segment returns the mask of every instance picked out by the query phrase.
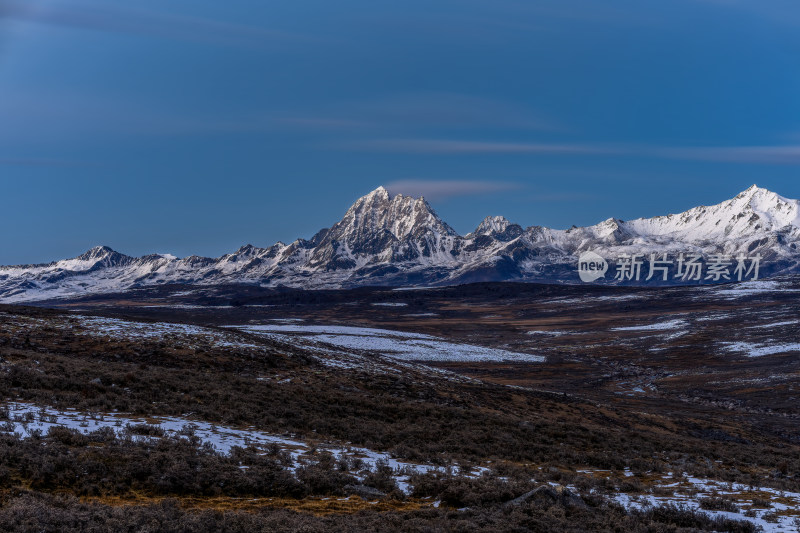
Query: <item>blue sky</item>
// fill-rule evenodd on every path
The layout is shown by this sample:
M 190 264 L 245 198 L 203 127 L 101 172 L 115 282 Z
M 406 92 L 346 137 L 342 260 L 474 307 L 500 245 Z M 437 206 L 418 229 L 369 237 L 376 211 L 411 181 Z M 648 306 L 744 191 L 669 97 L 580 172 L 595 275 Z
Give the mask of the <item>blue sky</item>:
M 800 199 L 800 8 L 795 1 L 672 0 L 668 2 L 575 0 L 275 1 L 140 0 L 135 3 L 59 0 L 0 0 L 0 264 L 29 263 L 72 256 L 101 243 L 133 256 L 152 252 L 217 256 L 248 243 L 262 246 L 308 236 L 338 220 L 353 200 L 382 184 L 397 192 L 427 195 L 438 214 L 463 234 L 474 228 L 484 216 L 502 214 L 523 225 L 588 225 L 612 216 L 626 219 L 667 213 L 725 200 L 754 183 Z

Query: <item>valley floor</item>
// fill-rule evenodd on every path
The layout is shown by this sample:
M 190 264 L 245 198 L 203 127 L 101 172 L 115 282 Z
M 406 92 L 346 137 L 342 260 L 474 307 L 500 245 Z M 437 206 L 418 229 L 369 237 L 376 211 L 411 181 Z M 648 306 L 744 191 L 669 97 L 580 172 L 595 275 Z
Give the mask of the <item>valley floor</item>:
M 635 289 L 492 284 L 414 291 L 378 289 L 308 293 L 235 288 L 169 289 L 56 303 L 61 309 L 0 307 L 0 458 L 0 530 L 80 531 L 89 523 L 98 530 L 265 531 L 800 531 L 800 433 L 797 280 L 785 280 L 709 288 Z

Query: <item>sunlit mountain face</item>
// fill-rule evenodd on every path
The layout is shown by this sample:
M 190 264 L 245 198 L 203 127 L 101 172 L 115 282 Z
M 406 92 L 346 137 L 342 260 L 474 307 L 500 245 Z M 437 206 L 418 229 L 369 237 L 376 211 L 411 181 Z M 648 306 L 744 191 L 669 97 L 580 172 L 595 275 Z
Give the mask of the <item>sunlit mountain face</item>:
M 488 216 L 474 231 L 461 236 L 439 217 L 425 199 L 390 193 L 382 186 L 357 200 L 337 223 L 320 231 L 309 240 L 299 239 L 287 245 L 280 242 L 266 249 L 248 245 L 219 258 L 160 256 L 129 257 L 105 247 L 96 247 L 77 257 L 48 264 L 0 268 L 0 294 L 6 302 L 47 299 L 126 290 L 168 283 L 209 285 L 238 283 L 306 288 L 333 288 L 379 285 L 411 286 L 444 285 L 481 281 L 532 281 L 552 283 L 581 283 L 576 273 L 581 255 L 589 251 L 608 262 L 608 274 L 593 281 L 600 283 L 633 283 L 672 284 L 742 281 L 797 272 L 800 264 L 800 203 L 772 192 L 755 186 L 718 205 L 697 207 L 678 214 L 631 220 L 609 219 L 592 226 L 558 230 L 537 226 L 523 228 L 499 216 Z M 712 263 L 721 274 L 713 275 Z M 624 261 L 634 263 L 627 270 Z

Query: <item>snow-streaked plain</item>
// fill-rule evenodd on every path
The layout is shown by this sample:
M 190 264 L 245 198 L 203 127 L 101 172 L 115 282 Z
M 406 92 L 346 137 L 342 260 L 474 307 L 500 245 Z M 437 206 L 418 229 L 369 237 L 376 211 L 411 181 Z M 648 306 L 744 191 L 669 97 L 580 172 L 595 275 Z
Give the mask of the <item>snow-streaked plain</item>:
M 1 406 L 0 432 L 15 434 L 20 438 L 29 438 L 36 433 L 45 434 L 53 427 L 66 427 L 86 434 L 106 428 L 113 430 L 118 436 L 131 435 L 134 439 L 145 440 L 153 437 L 136 436 L 135 426 L 146 425 L 163 431 L 164 435 L 180 438 L 197 437 L 204 444 L 210 445 L 218 453 L 229 454 L 234 447 L 263 449 L 275 444 L 288 454 L 292 462 L 287 469 L 292 470 L 308 462 L 315 453 L 328 452 L 337 457 L 358 458 L 367 469 L 375 469 L 379 464 L 391 467 L 394 479 L 400 489 L 407 493 L 411 490 L 408 477 L 414 473 L 462 471 L 459 464 L 453 463 L 445 466 L 411 462 L 398 459 L 387 453 L 347 444 L 324 441 L 308 441 L 295 436 L 274 434 L 253 428 L 235 428 L 182 417 L 151 416 L 146 418 L 118 413 L 88 413 L 71 410 L 58 410 L 50 407 L 21 402 L 7 402 Z M 469 477 L 480 476 L 488 468 L 480 466 L 470 469 Z M 363 467 L 360 471 L 351 473 L 362 480 L 366 473 Z
M 418 333 L 372 328 L 329 325 L 296 324 L 234 325 L 228 327 L 243 331 L 270 336 L 277 334 L 282 335 L 281 340 L 286 341 L 286 334 L 293 334 L 292 341 L 302 344 L 311 345 L 318 343 L 347 350 L 354 350 L 360 352 L 372 352 L 404 361 L 446 362 L 450 361 L 467 362 L 493 361 L 542 362 L 546 358 L 542 356 L 462 343 L 456 343 L 432 336 Z

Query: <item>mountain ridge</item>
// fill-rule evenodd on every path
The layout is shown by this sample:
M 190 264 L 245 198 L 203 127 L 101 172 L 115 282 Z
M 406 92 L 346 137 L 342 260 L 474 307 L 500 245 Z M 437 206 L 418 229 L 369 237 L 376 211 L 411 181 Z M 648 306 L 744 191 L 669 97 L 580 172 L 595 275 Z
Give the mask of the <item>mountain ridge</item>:
M 118 292 L 144 286 L 169 283 L 207 285 L 237 283 L 314 288 L 349 287 L 363 285 L 411 285 L 451 284 L 475 281 L 535 281 L 576 284 L 576 256 L 591 250 L 611 260 L 624 254 L 677 253 L 761 255 L 765 261 L 764 274 L 800 273 L 800 203 L 754 185 L 731 199 L 711 206 L 699 206 L 680 213 L 630 220 L 611 218 L 594 225 L 561 230 L 538 226 L 522 227 L 501 216 L 488 216 L 471 232 L 462 236 L 440 218 L 425 199 L 400 194 L 392 195 L 382 186 L 356 200 L 337 223 L 316 233 L 310 240 L 300 239 L 263 248 L 248 244 L 217 258 L 194 256 L 180 258 L 164 253 L 131 258 L 106 246 L 97 246 L 76 257 L 44 264 L 0 267 L 0 301 L 10 302 L 72 297 L 91 293 Z

